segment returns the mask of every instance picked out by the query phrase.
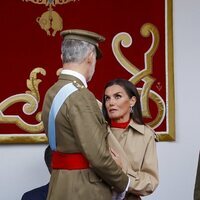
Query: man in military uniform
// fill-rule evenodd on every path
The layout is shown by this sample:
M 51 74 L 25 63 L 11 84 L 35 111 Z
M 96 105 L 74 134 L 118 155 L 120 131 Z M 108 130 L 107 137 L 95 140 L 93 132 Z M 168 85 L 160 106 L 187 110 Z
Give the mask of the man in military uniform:
M 61 50 L 62 54 L 63 69 L 58 80 L 47 92 L 45 96 L 42 113 L 42 118 L 51 148 L 53 150 L 52 161 L 52 171 L 47 200 L 111 200 L 112 196 L 111 188 L 122 194 L 124 194 L 129 182 L 128 178 L 116 164 L 110 155 L 106 139 L 108 133 L 106 129 L 106 123 L 99 108 L 95 97 L 87 88 L 87 82 L 91 80 L 95 70 L 96 60 L 102 56 L 98 44 L 106 39 L 102 36 L 92 32 L 74 29 L 61 32 L 63 39 Z

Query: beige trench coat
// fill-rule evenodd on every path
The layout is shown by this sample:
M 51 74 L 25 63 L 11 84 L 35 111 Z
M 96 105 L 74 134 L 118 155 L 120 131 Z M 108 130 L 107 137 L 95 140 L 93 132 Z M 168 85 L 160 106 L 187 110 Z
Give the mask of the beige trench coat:
M 129 175 L 131 181 L 126 200 L 127 199 L 137 200 L 141 198 L 138 196 L 143 196 L 151 194 L 156 188 L 159 182 L 158 173 L 158 165 L 156 148 L 155 137 L 153 130 L 147 126 L 137 124 L 131 120 L 128 128 L 124 132 L 122 129 L 112 128 L 108 127 L 109 134 L 108 139 L 109 146 L 119 155 L 122 161 L 123 166 L 122 167 L 125 173 Z
M 79 89 L 69 96 L 61 107 L 58 113 L 55 121 L 56 131 L 56 137 L 57 151 L 65 153 L 77 153 L 81 152 L 87 159 L 91 165 L 91 169 L 77 170 L 53 170 L 51 176 L 47 200 L 111 200 L 111 195 L 110 185 L 120 192 L 124 191 L 128 182 L 128 177 L 116 164 L 110 155 L 106 139 L 108 134 L 106 124 L 98 105 L 96 99 L 92 93 L 86 88 L 80 87 L 83 85 L 80 80 L 73 76 L 61 74 L 58 81 L 48 90 L 45 96 L 42 112 L 42 118 L 46 133 L 48 133 L 48 121 L 49 111 L 54 97 L 62 86 L 71 82 Z

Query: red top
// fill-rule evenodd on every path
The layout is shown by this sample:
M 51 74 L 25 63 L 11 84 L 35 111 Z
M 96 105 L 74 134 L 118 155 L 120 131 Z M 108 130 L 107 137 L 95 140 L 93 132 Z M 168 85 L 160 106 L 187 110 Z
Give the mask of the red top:
M 126 122 L 119 123 L 117 122 L 111 121 L 111 122 L 110 126 L 116 128 L 120 128 L 125 129 L 128 125 L 130 123 L 130 119 Z

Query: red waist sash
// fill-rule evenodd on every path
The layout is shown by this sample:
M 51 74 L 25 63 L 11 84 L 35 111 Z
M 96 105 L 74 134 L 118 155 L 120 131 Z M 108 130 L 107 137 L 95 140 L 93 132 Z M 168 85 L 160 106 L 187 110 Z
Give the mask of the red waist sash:
M 89 168 L 89 163 L 85 157 L 80 153 L 70 153 L 72 154 L 57 152 L 58 151 L 53 151 L 52 154 L 52 159 L 51 163 L 52 169 L 61 169 L 74 170 L 85 169 Z

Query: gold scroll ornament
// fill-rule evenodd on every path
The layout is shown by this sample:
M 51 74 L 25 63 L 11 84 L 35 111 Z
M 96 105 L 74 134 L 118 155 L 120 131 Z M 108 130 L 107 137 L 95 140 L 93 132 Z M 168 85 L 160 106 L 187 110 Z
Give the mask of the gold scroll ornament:
M 44 129 L 43 124 L 41 120 L 41 112 L 38 112 L 38 109 L 40 101 L 40 95 L 38 87 L 41 82 L 41 80 L 37 78 L 37 76 L 40 72 L 42 75 L 46 75 L 46 71 L 42 68 L 36 68 L 31 71 L 29 79 L 27 81 L 27 86 L 29 90 L 24 93 L 20 94 L 17 94 L 9 97 L 0 103 L 0 125 L 1 123 L 10 124 L 14 124 L 20 128 L 22 130 L 26 131 L 26 133 L 24 134 L 2 134 L 0 138 L 0 142 L 5 144 L 12 143 L 43 143 L 47 142 L 47 138 L 45 134 L 44 133 L 40 134 Z M 22 119 L 19 115 L 8 115 L 4 114 L 7 108 L 8 108 L 18 103 L 24 103 L 22 109 L 24 114 L 29 115 L 35 115 L 38 122 L 39 123 L 33 124 L 28 123 Z M 61 70 L 62 69 L 58 69 L 56 74 L 59 75 Z
M 24 114 L 28 115 L 32 115 L 37 111 L 40 100 L 40 96 L 38 88 L 39 84 L 42 81 L 39 79 L 37 79 L 37 74 L 40 73 L 43 75 L 46 75 L 46 71 L 42 68 L 36 68 L 30 73 L 30 77 L 27 81 L 27 86 L 30 90 L 26 91 L 25 93 L 19 94 L 14 95 L 9 97 L 0 103 L 0 123 L 12 124 L 16 124 L 19 128 L 27 132 L 32 133 L 39 133 L 43 131 L 44 130 L 42 121 L 41 120 L 41 112 L 36 113 L 36 119 L 38 122 L 38 124 L 29 124 L 20 117 L 21 116 L 15 115 L 4 115 L 4 111 L 11 106 L 12 106 L 17 103 L 21 102 L 25 103 L 24 104 L 22 109 Z
M 122 67 L 126 69 L 127 71 L 133 75 L 129 80 L 136 85 L 139 82 L 143 80 L 144 84 L 143 88 L 138 88 L 139 91 L 141 95 L 141 100 L 143 116 L 147 118 L 151 118 L 151 115 L 149 107 L 149 97 L 156 105 L 158 110 L 157 115 L 152 121 L 148 123 L 153 129 L 157 128 L 162 122 L 164 120 L 166 111 L 165 108 L 165 103 L 160 95 L 151 89 L 152 86 L 155 80 L 156 79 L 152 77 L 153 71 L 153 56 L 155 53 L 158 47 L 159 41 L 159 34 L 158 30 L 153 24 L 147 23 L 142 26 L 141 30 L 141 34 L 143 37 L 147 37 L 151 36 L 152 38 L 152 43 L 148 50 L 145 52 L 144 57 L 144 69 L 140 70 L 125 57 L 121 51 L 120 47 L 120 43 L 123 47 L 129 48 L 132 43 L 132 39 L 131 36 L 127 33 L 123 32 L 119 33 L 113 38 L 112 45 L 112 49 L 115 57 Z

